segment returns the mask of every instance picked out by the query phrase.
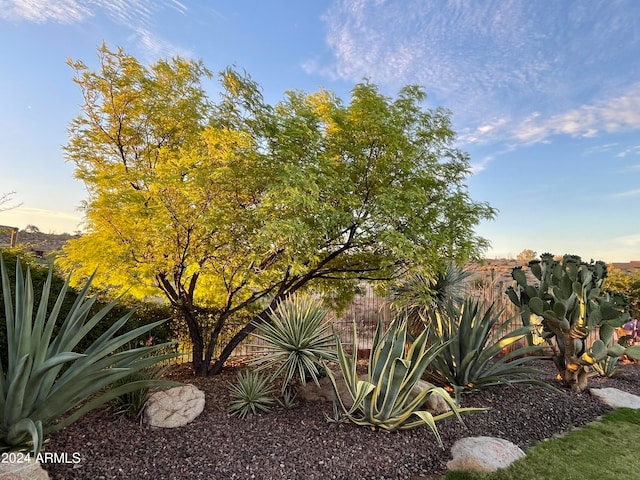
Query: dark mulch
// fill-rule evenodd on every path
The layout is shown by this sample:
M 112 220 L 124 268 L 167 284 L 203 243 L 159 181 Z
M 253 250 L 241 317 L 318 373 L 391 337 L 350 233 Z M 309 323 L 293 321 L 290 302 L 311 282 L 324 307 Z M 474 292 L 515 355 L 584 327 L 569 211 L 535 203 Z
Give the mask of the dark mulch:
M 54 435 L 46 447 L 47 451 L 68 454 L 70 463 L 46 463 L 45 467 L 53 480 L 72 479 L 186 479 L 410 479 L 422 476 L 442 474 L 450 457 L 450 447 L 459 437 L 484 435 L 502 437 L 526 448 L 539 441 L 593 421 L 610 410 L 586 393 L 576 394 L 564 388 L 559 392 L 528 385 L 493 387 L 463 396 L 463 407 L 489 407 L 487 412 L 474 413 L 464 417 L 465 427 L 452 418 L 437 423 L 445 448 L 440 448 L 428 427 L 393 433 L 376 432 L 349 424 L 329 424 L 324 417 L 332 411 L 329 403 L 301 403 L 291 410 L 279 408 L 272 412 L 241 420 L 226 413 L 229 396 L 226 382 L 235 377 L 238 366 L 232 366 L 219 376 L 208 378 L 193 378 L 184 367 L 172 374 L 173 378 L 194 384 L 205 391 L 207 403 L 203 414 L 186 427 L 168 430 L 150 428 L 102 410 L 91 413 L 67 429 Z M 590 388 L 614 387 L 640 395 L 640 365 L 627 365 L 615 378 L 591 378 Z M 537 361 L 535 365 L 545 371 L 544 379 L 559 387 L 551 362 Z M 71 463 L 72 453 L 80 453 L 81 461 L 76 464 Z

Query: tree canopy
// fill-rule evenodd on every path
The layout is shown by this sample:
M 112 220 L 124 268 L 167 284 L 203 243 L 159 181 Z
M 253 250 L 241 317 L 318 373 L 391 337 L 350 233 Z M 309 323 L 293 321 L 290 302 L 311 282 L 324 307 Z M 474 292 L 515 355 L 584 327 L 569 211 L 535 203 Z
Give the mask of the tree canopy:
M 75 176 L 85 184 L 89 195 L 83 205 L 87 233 L 68 243 L 61 263 L 80 280 L 97 269 L 95 283 L 126 288 L 140 296 L 163 294 L 185 319 L 194 349 L 194 371 L 201 375 L 217 373 L 234 348 L 255 328 L 256 322 L 268 321 L 267 309 L 298 290 L 313 288 L 335 302 L 346 300 L 360 281 L 390 279 L 402 268 L 416 264 L 435 265 L 445 258 L 462 262 L 481 253 L 488 243 L 473 232 L 478 222 L 496 214 L 488 204 L 471 200 L 464 182 L 469 173 L 469 156 L 454 146 L 455 137 L 447 110 L 424 108 L 425 92 L 415 85 L 402 88 L 395 99 L 381 95 L 377 87 L 366 81 L 355 86 L 346 105 L 332 91 L 311 92 L 289 91 L 276 106 L 265 103 L 259 85 L 248 76 L 228 67 L 218 75 L 219 100 L 211 101 L 204 84 L 214 76 L 201 62 L 175 58 L 145 66 L 121 49 L 112 52 L 103 44 L 98 50 L 99 70 L 93 71 L 80 61 L 69 61 L 84 99 L 80 115 L 70 124 L 66 156 L 75 166 Z M 242 323 L 231 333 L 228 326 L 240 317 Z

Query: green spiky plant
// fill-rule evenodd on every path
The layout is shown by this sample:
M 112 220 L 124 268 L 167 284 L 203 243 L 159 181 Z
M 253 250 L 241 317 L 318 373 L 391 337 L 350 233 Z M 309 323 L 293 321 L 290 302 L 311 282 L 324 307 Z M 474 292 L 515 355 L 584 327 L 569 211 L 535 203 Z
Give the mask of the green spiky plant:
M 269 412 L 275 402 L 273 395 L 272 378 L 257 371 L 238 372 L 235 383 L 229 383 L 229 389 L 232 400 L 228 407 L 228 412 L 232 415 L 237 415 L 242 419 L 246 418 L 249 414 L 255 414 L 259 412 Z
M 537 358 L 530 355 L 543 353 L 545 346 L 520 346 L 519 342 L 530 333 L 531 327 L 526 326 L 511 328 L 516 316 L 500 322 L 501 312 L 495 312 L 493 304 L 485 308 L 478 299 L 466 299 L 461 306 L 450 304 L 447 308 L 430 312 L 431 329 L 429 337 L 432 343 L 445 345 L 438 353 L 429 367 L 430 375 L 438 381 L 452 386 L 456 403 L 460 404 L 461 392 L 497 384 L 530 383 L 545 386 L 547 385 L 531 376 L 541 372 L 525 364 Z
M 589 377 L 593 372 L 593 366 L 607 356 L 618 357 L 625 355 L 640 360 L 640 346 L 625 347 L 612 341 L 616 328 L 622 326 L 630 317 L 625 299 L 619 295 L 611 295 L 601 289 L 607 274 L 607 265 L 601 261 L 586 263 L 577 255 L 564 255 L 561 261 L 555 260 L 551 254 L 545 252 L 540 259 L 529 262 L 529 268 L 539 283 L 535 286 L 529 285 L 525 274 L 521 268 L 514 268 L 511 274 L 516 283 L 506 291 L 510 300 L 521 309 L 523 322 L 528 323 L 532 314 L 542 317 L 543 336 L 554 350 L 553 360 L 564 383 L 577 392 L 585 391 Z M 599 339 L 591 340 L 591 333 L 597 331 Z
M 117 321 L 91 344 L 82 354 L 73 350 L 87 333 L 99 323 L 117 303 L 113 302 L 88 319 L 95 298 L 86 298 L 91 282 L 87 282 L 54 337 L 53 332 L 69 283 L 65 283 L 57 298 L 51 313 L 47 316 L 52 274 L 51 270 L 43 287 L 38 307 L 35 311 L 35 298 L 29 269 L 24 275 L 20 262 L 16 264 L 15 296 L 13 300 L 6 267 L 0 254 L 3 297 L 5 307 L 8 359 L 6 365 L 0 364 L 0 451 L 32 451 L 36 456 L 49 435 L 71 424 L 88 412 L 123 394 L 144 387 L 168 386 L 176 383 L 156 380 L 146 380 L 130 383 L 114 388 L 108 388 L 115 382 L 155 363 L 171 358 L 174 354 L 152 355 L 168 347 L 170 343 L 118 351 L 123 346 L 161 324 L 164 320 L 140 327 L 121 335 L 115 335 L 126 323 L 133 313 L 129 313 Z
M 445 345 L 437 345 L 427 346 L 428 331 L 424 329 L 407 350 L 407 322 L 405 317 L 394 320 L 386 331 L 379 319 L 371 350 L 366 379 L 360 379 L 357 372 L 357 353 L 347 354 L 337 336 L 337 360 L 352 403 L 351 407 L 347 407 L 348 402 L 340 396 L 335 374 L 326 369 L 335 391 L 338 409 L 336 416 L 338 420 L 345 419 L 359 425 L 387 431 L 401 430 L 426 425 L 431 429 L 440 445 L 443 445 L 435 422 L 455 415 L 461 422 L 460 414 L 478 409 L 460 409 L 444 389 L 433 386 L 421 389 L 417 388 L 425 369 Z M 435 415 L 421 408 L 430 395 L 440 395 L 450 407 L 449 411 Z M 357 345 L 357 329 L 354 322 L 353 341 Z
M 263 340 L 266 344 L 258 346 L 263 354 L 251 363 L 259 365 L 258 370 L 273 370 L 273 378 L 282 377 L 282 392 L 283 396 L 296 374 L 302 384 L 311 378 L 317 385 L 323 369 L 322 360 L 335 360 L 335 346 L 331 323 L 326 320 L 327 312 L 318 300 L 310 296 L 296 295 L 280 303 L 269 313 L 269 320 L 258 325 L 258 332 L 255 337 Z

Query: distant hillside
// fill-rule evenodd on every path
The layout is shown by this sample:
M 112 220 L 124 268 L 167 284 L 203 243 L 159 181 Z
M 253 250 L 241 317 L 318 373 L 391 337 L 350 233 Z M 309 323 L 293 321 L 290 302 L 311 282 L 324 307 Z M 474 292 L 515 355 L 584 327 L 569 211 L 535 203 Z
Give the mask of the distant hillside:
M 482 263 L 472 262 L 466 266 L 466 270 L 473 272 L 470 281 L 482 279 L 486 282 L 490 281 L 493 285 L 502 284 L 508 285 L 512 282 L 511 272 L 514 267 L 522 265 L 520 261 L 515 259 L 495 258 L 487 258 Z M 51 252 L 60 250 L 67 240 L 78 238 L 78 234 L 50 234 L 21 230 L 17 234 L 17 244 L 41 257 Z M 631 271 L 640 270 L 640 261 L 632 261 L 623 263 L 618 262 L 609 264 L 610 266 L 619 269 Z M 11 231 L 0 226 L 0 247 L 9 247 L 11 240 Z M 524 270 L 530 275 L 526 266 Z
M 36 231 L 19 230 L 15 239 L 16 245 L 34 253 L 38 257 L 42 257 L 52 252 L 59 251 L 68 240 L 79 237 L 78 235 L 63 233 L 65 234 L 49 234 Z M 11 231 L 6 229 L 0 229 L 0 247 L 10 247 L 11 239 Z

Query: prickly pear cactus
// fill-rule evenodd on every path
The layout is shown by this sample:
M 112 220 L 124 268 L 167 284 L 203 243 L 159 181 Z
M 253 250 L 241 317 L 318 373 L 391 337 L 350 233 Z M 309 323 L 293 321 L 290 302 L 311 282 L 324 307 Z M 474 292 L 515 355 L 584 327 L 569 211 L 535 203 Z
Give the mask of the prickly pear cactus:
M 626 348 L 621 344 L 612 342 L 616 327 L 622 326 L 629 318 L 627 303 L 623 297 L 604 292 L 601 288 L 607 273 L 606 263 L 600 261 L 587 263 L 574 255 L 565 255 L 559 263 L 550 253 L 544 253 L 539 260 L 529 261 L 529 268 L 538 281 L 537 285 L 529 285 L 524 271 L 519 266 L 511 270 L 515 285 L 508 288 L 506 293 L 511 301 L 520 308 L 523 324 L 529 325 L 534 314 L 542 318 L 543 329 L 542 334 L 554 351 L 554 360 L 562 380 L 575 391 L 584 391 L 594 364 L 607 356 L 618 357 L 625 354 L 633 358 L 640 358 L 640 349 L 632 347 Z M 599 338 L 589 343 L 590 334 L 597 330 Z

